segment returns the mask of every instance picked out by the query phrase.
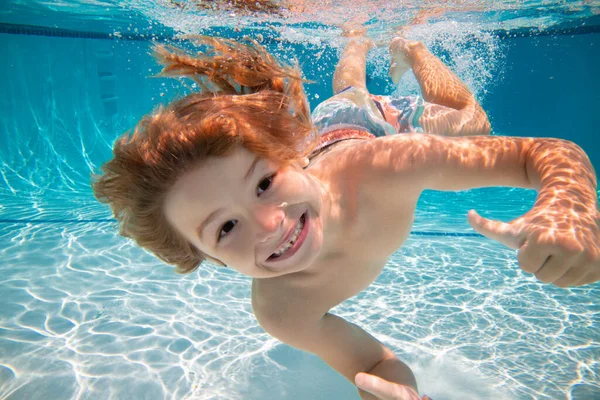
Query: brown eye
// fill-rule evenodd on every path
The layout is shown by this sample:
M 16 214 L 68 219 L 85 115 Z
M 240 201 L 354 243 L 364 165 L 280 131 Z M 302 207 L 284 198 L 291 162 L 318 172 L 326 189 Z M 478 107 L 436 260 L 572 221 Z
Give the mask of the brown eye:
M 218 240 L 219 240 L 226 236 L 233 230 L 238 221 L 236 220 L 230 220 L 225 223 L 222 227 L 220 231 L 218 236 Z
M 274 174 L 270 176 L 262 179 L 259 183 L 257 187 L 257 196 L 259 196 L 270 188 L 274 178 Z

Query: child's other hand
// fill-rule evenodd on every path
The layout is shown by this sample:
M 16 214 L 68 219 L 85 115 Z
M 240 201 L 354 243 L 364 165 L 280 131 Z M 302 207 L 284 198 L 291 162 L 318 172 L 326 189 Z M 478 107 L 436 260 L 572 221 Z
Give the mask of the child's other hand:
M 548 207 L 535 207 L 523 216 L 509 223 L 489 220 L 480 216 L 472 209 L 468 215 L 469 224 L 479 233 L 512 248 L 519 250 L 518 261 L 522 270 L 534 274 L 540 281 L 553 284 L 559 287 L 579 286 L 595 282 L 600 280 L 600 214 L 595 207 L 591 209 L 562 203 Z
M 355 378 L 356 385 L 361 389 L 373 395 L 378 399 L 383 400 L 432 400 L 427 396 L 425 396 L 421 399 L 417 393 L 412 388 L 385 380 L 377 376 L 365 373 L 358 373 Z

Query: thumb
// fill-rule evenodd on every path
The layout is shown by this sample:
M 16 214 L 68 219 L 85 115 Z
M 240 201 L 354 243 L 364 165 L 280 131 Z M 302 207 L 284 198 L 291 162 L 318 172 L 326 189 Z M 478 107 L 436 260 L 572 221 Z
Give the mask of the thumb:
M 521 245 L 519 235 L 515 230 L 511 224 L 492 220 L 482 217 L 474 210 L 470 210 L 468 214 L 468 222 L 475 231 L 488 238 L 497 241 L 506 246 L 517 250 Z

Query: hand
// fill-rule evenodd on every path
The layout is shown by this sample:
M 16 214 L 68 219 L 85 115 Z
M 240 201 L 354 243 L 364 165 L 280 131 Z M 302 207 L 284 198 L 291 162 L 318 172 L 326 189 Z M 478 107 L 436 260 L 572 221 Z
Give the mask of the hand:
M 355 384 L 361 389 L 375 396 L 381 400 L 432 400 L 427 396 L 425 396 L 421 399 L 417 393 L 412 388 L 385 380 L 377 376 L 365 373 L 358 373 L 355 378 Z
M 534 274 L 540 281 L 553 284 L 559 287 L 580 286 L 600 280 L 600 214 L 596 208 L 588 209 L 565 203 L 548 207 L 535 207 L 523 216 L 509 223 L 489 220 L 480 216 L 472 209 L 468 215 L 469 224 L 479 233 L 512 248 L 519 250 L 518 261 L 522 270 Z

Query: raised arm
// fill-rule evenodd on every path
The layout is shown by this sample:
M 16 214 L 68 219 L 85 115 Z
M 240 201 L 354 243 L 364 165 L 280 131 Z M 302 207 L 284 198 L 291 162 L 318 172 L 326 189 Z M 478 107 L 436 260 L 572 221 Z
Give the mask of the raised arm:
M 530 212 L 509 223 L 489 220 L 481 217 L 473 210 L 469 212 L 468 220 L 475 230 L 512 248 L 519 249 L 518 261 L 524 271 L 535 274 L 538 279 L 561 287 L 583 285 L 600 280 L 600 215 L 598 208 L 596 175 L 590 161 L 581 148 L 569 141 L 554 139 L 486 136 L 451 138 L 428 135 L 399 135 L 371 141 L 366 148 L 376 174 L 385 174 L 389 184 L 400 181 L 419 190 L 459 190 L 490 186 L 510 186 L 536 189 L 539 194 Z

